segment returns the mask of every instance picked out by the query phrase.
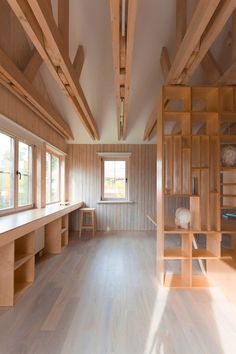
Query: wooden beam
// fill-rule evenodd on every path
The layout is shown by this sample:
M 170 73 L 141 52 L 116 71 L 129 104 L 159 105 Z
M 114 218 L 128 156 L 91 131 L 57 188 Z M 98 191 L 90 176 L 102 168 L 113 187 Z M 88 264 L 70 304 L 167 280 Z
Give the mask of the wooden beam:
M 135 22 L 136 22 L 137 0 L 129 0 L 128 3 L 128 9 L 127 28 L 127 32 L 126 53 L 126 57 L 125 68 L 126 72 L 125 77 L 125 88 L 124 107 L 124 111 L 123 132 L 123 140 L 125 140 L 127 135 L 128 104 L 130 88 L 130 83 L 131 77 L 133 52 L 134 44 Z
M 120 112 L 121 111 L 120 88 L 120 0 L 110 0 L 111 25 L 112 27 L 112 40 L 113 56 L 114 78 L 115 83 L 116 99 L 117 121 L 118 140 L 122 139 L 121 138 Z
M 167 77 L 171 67 L 171 64 L 167 48 L 163 46 L 160 58 L 160 63 L 164 79 L 165 81 Z
M 87 131 L 92 139 L 99 139 L 97 128 L 91 112 L 81 87 L 77 79 L 77 76 L 72 64 L 67 53 L 60 33 L 53 18 L 50 8 L 50 3 L 46 0 L 32 0 L 28 2 L 25 0 L 7 0 L 12 9 L 20 21 L 26 32 L 59 85 L 68 98 Z
M 32 82 L 34 79 L 42 63 L 42 59 L 41 57 L 36 49 L 35 50 L 34 48 L 33 53 L 24 71 L 25 76 Z
M 232 40 L 231 44 L 232 50 L 232 60 L 235 61 L 236 59 L 236 10 L 234 10 L 232 16 Z
M 75 70 L 77 74 L 77 78 L 79 81 L 80 77 L 84 62 L 84 51 L 83 46 L 79 45 L 74 59 L 73 65 Z
M 201 63 L 202 66 L 210 84 L 215 84 L 215 82 L 217 82 L 221 76 L 222 75 L 221 70 L 218 64 L 215 59 L 210 50 L 209 50 L 203 59 Z
M 187 83 L 198 66 L 215 40 L 234 10 L 236 6 L 235 0 L 227 0 L 222 1 L 216 0 L 207 1 L 203 0 L 198 0 L 198 2 L 184 38 L 180 46 L 170 70 L 167 78 L 164 84 L 180 84 Z M 151 116 L 147 123 L 144 136 L 148 136 L 149 130 L 151 133 L 154 123 Z
M 185 77 L 183 78 L 182 83 L 187 83 L 195 71 L 202 61 L 208 51 L 222 30 L 224 26 L 236 7 L 236 0 L 226 0 L 222 1 L 221 0 L 219 5 L 208 25 L 206 30 L 203 34 L 200 43 L 199 47 L 195 56 L 185 73 Z
M 187 24 L 187 0 L 176 0 L 176 52 L 177 52 L 181 44 L 183 39 L 186 32 Z
M 63 41 L 67 55 L 69 52 L 69 1 L 67 0 L 58 0 L 58 27 L 63 39 Z
M 190 66 L 195 59 L 196 56 L 199 51 L 199 44 L 201 40 L 202 36 L 204 32 L 219 4 L 221 0 L 208 0 L 207 2 L 204 0 L 199 0 L 186 33 L 173 62 L 167 78 L 166 80 L 166 84 L 180 84 L 184 79 L 186 75 L 186 71 Z
M 1 80 L 5 81 L 6 85 L 10 86 L 12 91 L 21 96 L 28 101 L 39 111 L 46 122 L 57 129 L 65 138 L 69 138 L 73 139 L 73 135 L 70 128 L 60 115 L 54 111 L 50 104 L 44 100 L 31 83 L 25 76 L 4 52 L 0 48 L 0 66 Z

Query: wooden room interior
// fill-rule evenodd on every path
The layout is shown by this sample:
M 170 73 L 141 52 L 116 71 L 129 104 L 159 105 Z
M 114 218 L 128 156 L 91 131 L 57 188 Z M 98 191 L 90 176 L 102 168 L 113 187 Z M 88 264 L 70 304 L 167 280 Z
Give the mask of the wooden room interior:
M 161 353 L 236 354 L 236 17 L 236 0 L 0 0 L 0 354 L 60 354 L 148 354 Z

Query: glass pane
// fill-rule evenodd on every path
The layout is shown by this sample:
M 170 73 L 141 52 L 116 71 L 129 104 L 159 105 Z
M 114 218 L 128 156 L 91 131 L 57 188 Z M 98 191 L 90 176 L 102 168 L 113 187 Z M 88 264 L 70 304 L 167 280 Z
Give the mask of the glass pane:
M 51 155 L 48 153 L 46 153 L 46 203 L 50 203 L 51 199 Z
M 19 142 L 18 147 L 18 206 L 23 206 L 28 205 L 32 203 L 32 153 L 31 146 L 22 142 Z
M 14 207 L 14 140 L 10 137 L 0 132 L 0 145 L 1 143 L 0 152 L 0 209 L 4 209 Z
M 104 198 L 107 199 L 125 199 L 126 197 L 126 161 L 104 161 Z
M 51 177 L 51 202 L 59 201 L 59 180 L 60 182 L 59 173 L 59 158 L 53 155 L 51 155 L 51 170 L 52 168 Z

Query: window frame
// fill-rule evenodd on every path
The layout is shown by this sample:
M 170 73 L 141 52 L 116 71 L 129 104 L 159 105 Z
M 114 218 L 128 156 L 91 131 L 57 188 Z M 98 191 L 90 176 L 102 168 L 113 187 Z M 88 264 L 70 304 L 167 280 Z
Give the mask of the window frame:
M 58 173 L 59 177 L 59 181 L 58 186 L 59 184 L 58 197 L 59 199 L 55 201 L 53 201 L 47 202 L 47 186 L 45 186 L 45 199 L 46 205 L 50 205 L 58 203 L 60 203 L 62 199 L 62 172 L 63 162 L 64 158 L 56 151 L 52 148 L 48 146 L 47 146 L 46 150 L 45 159 L 45 184 L 46 182 L 46 159 L 47 153 L 56 157 L 59 159 L 59 171 Z M 50 183 L 51 185 L 52 177 L 52 168 L 50 168 Z M 51 195 L 51 189 L 50 191 L 50 197 Z M 52 160 L 51 158 L 51 162 L 52 164 Z M 51 198 L 50 199 L 51 201 Z
M 35 164 L 36 156 L 35 145 L 28 140 L 20 137 L 8 132 L 1 128 L 0 127 L 0 132 L 5 135 L 13 139 L 13 150 L 14 154 L 13 159 L 13 191 L 14 195 L 13 200 L 13 207 L 2 209 L 0 211 L 0 216 L 12 214 L 31 209 L 35 208 L 35 198 L 36 194 L 35 187 L 36 183 L 35 182 Z M 21 142 L 31 147 L 31 152 L 31 192 L 32 198 L 30 204 L 19 206 L 18 199 L 19 195 L 18 194 L 18 188 L 19 178 L 17 172 L 19 169 L 19 143 Z
M 116 155 L 112 156 L 102 156 L 101 159 L 101 192 L 100 201 L 103 202 L 118 202 L 116 203 L 123 202 L 129 202 L 129 157 L 123 156 L 125 157 L 119 156 L 114 156 Z M 105 198 L 104 195 L 104 190 L 105 178 L 104 173 L 105 165 L 105 161 L 125 161 L 125 198 Z

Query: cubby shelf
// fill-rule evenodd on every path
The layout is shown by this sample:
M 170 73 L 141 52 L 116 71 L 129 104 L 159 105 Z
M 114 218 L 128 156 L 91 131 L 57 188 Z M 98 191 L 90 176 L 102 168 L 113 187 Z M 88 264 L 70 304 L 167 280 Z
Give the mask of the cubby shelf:
M 188 253 L 180 248 L 165 248 L 164 253 L 164 259 L 182 259 L 189 258 L 189 257 Z
M 213 254 L 213 253 L 206 249 L 203 249 L 199 248 L 197 249 L 193 249 L 192 252 L 192 258 L 195 259 L 207 259 L 216 258 L 217 256 Z
M 163 117 L 158 122 L 158 138 L 159 146 L 157 160 L 161 162 L 160 168 L 157 172 L 159 176 L 163 176 L 162 189 L 158 190 L 157 205 L 157 215 L 163 215 L 157 234 L 162 257 L 161 262 L 160 274 L 164 271 L 164 286 L 173 287 L 204 287 L 209 285 L 206 273 L 208 262 L 213 262 L 220 258 L 220 252 L 221 238 L 220 234 L 221 226 L 221 190 L 223 182 L 220 177 L 220 171 L 222 167 L 220 161 L 220 123 L 219 119 L 223 105 L 220 99 L 220 87 L 182 87 L 164 86 L 162 92 L 163 106 Z M 175 224 L 175 210 L 180 207 L 190 209 L 192 217 L 191 224 L 188 230 L 179 228 Z M 205 246 L 198 245 L 194 237 L 197 233 L 205 237 Z M 195 274 L 193 264 L 197 264 L 201 274 Z M 171 244 L 172 235 L 178 239 Z M 166 242 L 166 235 L 171 238 L 170 243 Z M 170 275 L 168 268 L 173 261 Z M 228 110 L 228 103 L 224 106 L 224 110 Z M 174 272 L 176 261 L 178 271 Z M 225 190 L 226 195 L 230 194 Z
M 17 254 L 15 257 L 15 262 L 14 267 L 15 271 L 17 269 L 25 263 L 30 259 L 35 256 L 33 255 L 35 254 Z
M 32 282 L 16 282 L 14 288 L 14 303 L 19 297 L 20 296 L 28 289 L 26 288 L 29 288 L 32 284 Z

